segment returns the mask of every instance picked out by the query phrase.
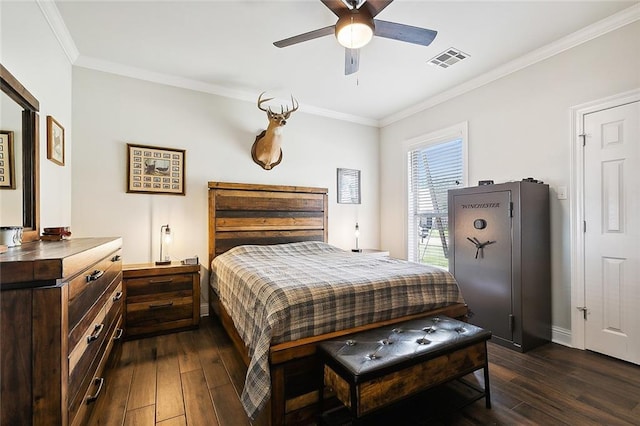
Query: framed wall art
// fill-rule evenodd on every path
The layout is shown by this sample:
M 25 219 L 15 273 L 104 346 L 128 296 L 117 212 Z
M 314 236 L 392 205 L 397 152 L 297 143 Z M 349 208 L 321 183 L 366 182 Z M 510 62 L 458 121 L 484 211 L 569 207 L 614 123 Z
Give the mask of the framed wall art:
M 65 166 L 65 129 L 51 116 L 47 116 L 47 158 L 58 165 Z
M 14 132 L 10 131 L 0 130 L 0 189 L 16 189 L 15 175 L 14 156 L 13 148 L 14 140 Z
M 134 193 L 185 195 L 185 150 L 131 144 L 127 144 L 127 193 Z
M 360 170 L 339 168 L 337 170 L 337 202 L 347 204 L 361 204 L 361 193 Z

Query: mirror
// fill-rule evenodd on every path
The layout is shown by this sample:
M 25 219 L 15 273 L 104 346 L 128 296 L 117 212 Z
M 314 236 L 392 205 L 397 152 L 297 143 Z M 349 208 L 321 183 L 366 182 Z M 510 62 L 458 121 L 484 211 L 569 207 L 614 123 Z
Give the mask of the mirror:
M 23 242 L 39 240 L 39 119 L 38 115 L 39 107 L 39 101 L 0 63 L 0 88 L 2 92 L 0 126 L 2 131 L 12 132 L 13 143 L 12 164 L 15 182 L 14 189 L 10 187 L 0 191 L 0 199 L 3 205 L 0 217 L 0 226 L 16 226 L 21 214 L 23 230 Z M 9 164 L 7 158 L 4 164 Z

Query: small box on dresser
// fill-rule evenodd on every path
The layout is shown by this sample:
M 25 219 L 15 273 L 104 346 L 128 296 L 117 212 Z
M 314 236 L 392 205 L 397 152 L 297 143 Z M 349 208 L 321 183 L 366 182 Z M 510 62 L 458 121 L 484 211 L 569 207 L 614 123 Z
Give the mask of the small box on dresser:
M 125 297 L 125 332 L 127 338 L 140 337 L 198 327 L 200 316 L 200 265 L 185 265 L 178 263 L 173 263 L 169 265 L 156 265 L 152 263 L 146 264 L 132 264 L 123 266 L 123 278 Z

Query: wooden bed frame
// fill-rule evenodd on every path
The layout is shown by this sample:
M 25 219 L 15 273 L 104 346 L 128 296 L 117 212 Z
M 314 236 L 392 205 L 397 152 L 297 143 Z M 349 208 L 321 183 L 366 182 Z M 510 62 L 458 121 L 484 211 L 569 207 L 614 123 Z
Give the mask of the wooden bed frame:
M 245 184 L 239 183 L 209 182 L 209 269 L 213 258 L 236 246 L 246 244 L 273 244 L 314 240 L 327 242 L 327 205 L 327 188 Z M 322 366 L 316 353 L 316 346 L 319 342 L 348 334 L 421 317 L 439 314 L 457 318 L 466 318 L 467 306 L 463 304 L 455 304 L 446 307 L 418 314 L 274 345 L 270 350 L 270 362 L 272 391 L 270 403 L 258 422 L 275 425 L 298 424 L 314 419 L 317 414 L 318 391 L 322 378 Z M 236 330 L 230 317 L 209 285 L 209 310 L 217 314 L 223 326 L 241 355 L 246 365 L 249 364 L 248 350 Z M 313 376 L 318 380 L 309 380 Z

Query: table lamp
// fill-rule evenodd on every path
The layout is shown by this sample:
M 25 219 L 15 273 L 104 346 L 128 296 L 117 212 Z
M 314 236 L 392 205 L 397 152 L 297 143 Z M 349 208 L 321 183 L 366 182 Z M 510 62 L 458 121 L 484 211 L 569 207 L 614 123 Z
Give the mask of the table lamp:
M 161 226 L 160 249 L 160 256 L 159 260 L 154 263 L 157 265 L 167 265 L 171 263 L 170 252 L 170 247 L 172 240 L 172 236 L 169 224 Z

